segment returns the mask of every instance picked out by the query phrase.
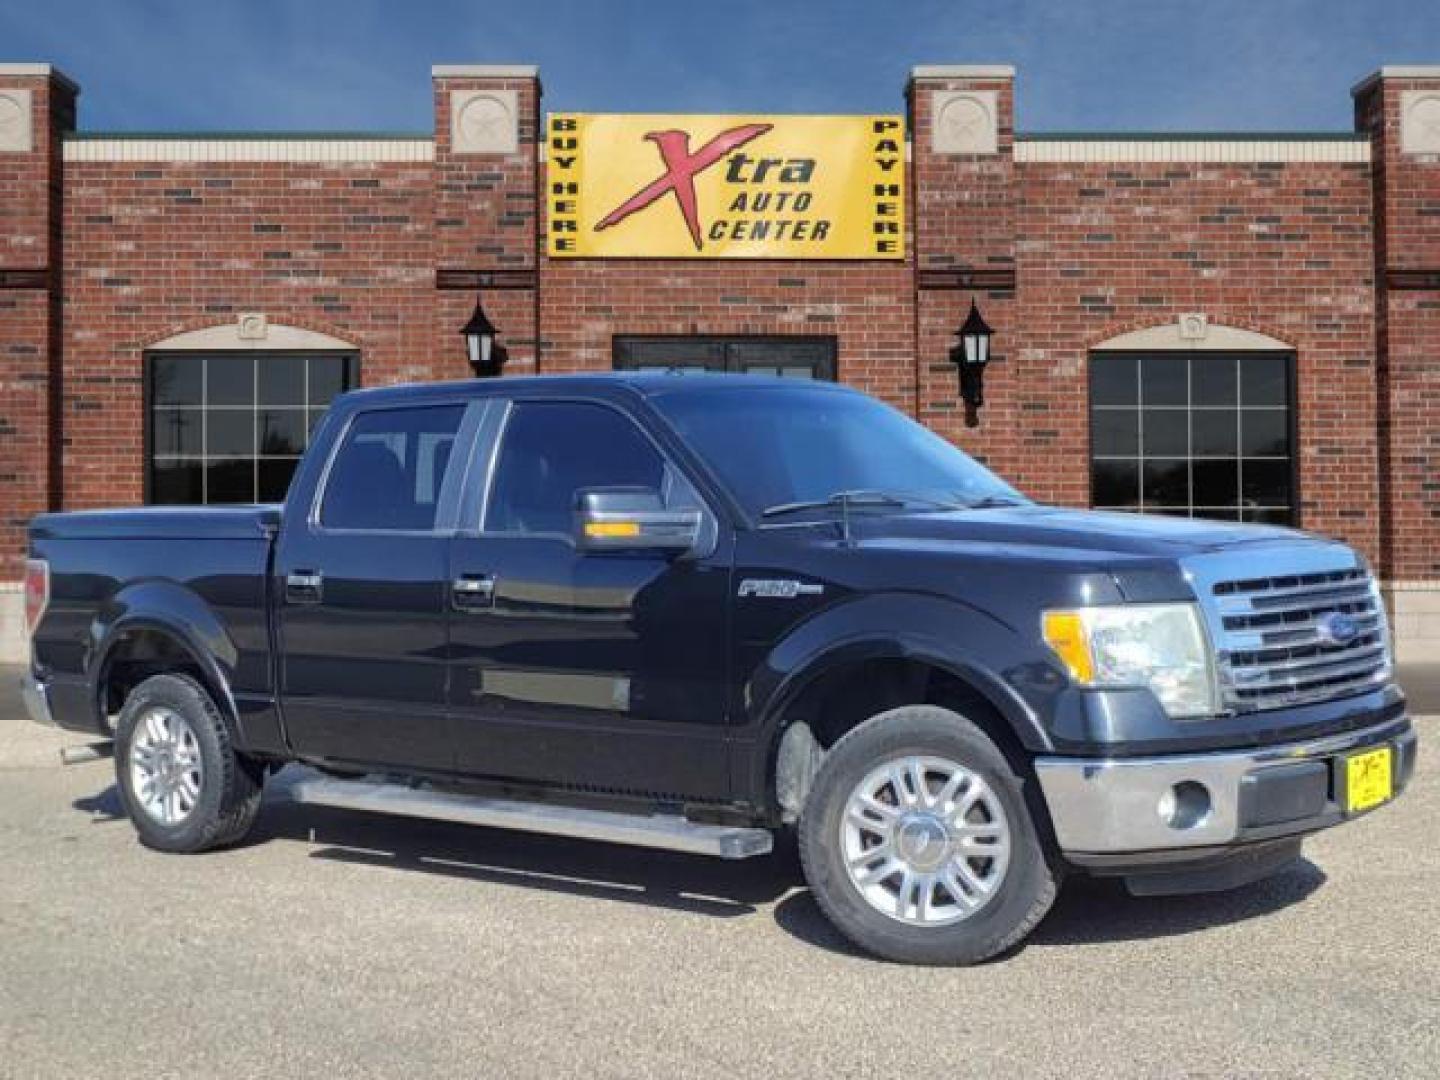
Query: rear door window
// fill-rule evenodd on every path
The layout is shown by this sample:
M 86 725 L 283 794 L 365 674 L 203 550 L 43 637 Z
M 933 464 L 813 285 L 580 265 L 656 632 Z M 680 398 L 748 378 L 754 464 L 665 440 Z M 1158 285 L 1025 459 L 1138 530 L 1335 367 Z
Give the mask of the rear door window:
M 433 531 L 443 482 L 453 458 L 452 451 L 465 409 L 462 404 L 377 410 L 357 414 L 350 425 L 332 463 L 320 513 L 320 522 L 325 528 L 394 531 Z

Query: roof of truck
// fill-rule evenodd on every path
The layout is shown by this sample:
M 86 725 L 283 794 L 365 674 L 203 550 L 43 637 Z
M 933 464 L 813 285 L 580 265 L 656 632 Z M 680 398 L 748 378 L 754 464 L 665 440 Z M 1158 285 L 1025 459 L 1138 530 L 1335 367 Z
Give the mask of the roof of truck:
M 741 390 L 757 391 L 802 388 L 854 392 L 838 384 L 822 380 L 806 380 L 773 376 L 671 370 L 667 371 L 615 372 L 512 377 L 401 384 L 350 391 L 336 399 L 336 403 L 362 400 L 368 404 L 384 401 L 422 401 L 489 396 L 495 394 L 558 393 L 587 393 L 610 394 L 618 390 L 649 397 L 676 392 L 688 395 Z

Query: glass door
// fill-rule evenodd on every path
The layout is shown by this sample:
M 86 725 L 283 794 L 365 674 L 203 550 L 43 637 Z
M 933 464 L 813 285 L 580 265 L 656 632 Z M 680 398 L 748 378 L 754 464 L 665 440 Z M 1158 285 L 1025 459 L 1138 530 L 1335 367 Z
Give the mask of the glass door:
M 836 339 L 832 337 L 802 336 L 723 336 L 617 335 L 613 341 L 614 366 L 618 370 L 651 371 L 707 371 L 767 375 L 783 377 L 834 380 L 836 376 Z

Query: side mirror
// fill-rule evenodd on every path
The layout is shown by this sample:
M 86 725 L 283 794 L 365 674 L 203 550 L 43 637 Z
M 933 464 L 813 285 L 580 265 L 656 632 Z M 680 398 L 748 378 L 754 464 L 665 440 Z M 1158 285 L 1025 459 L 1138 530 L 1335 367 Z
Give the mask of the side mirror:
M 692 550 L 699 536 L 702 518 L 698 509 L 667 509 L 658 491 L 641 487 L 605 487 L 583 489 L 578 494 L 575 515 L 576 545 L 583 551 L 647 551 L 681 553 Z

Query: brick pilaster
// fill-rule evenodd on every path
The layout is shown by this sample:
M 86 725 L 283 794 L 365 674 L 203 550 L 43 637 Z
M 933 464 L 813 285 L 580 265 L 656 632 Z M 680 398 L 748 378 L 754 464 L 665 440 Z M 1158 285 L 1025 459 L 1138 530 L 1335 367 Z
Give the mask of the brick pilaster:
M 31 516 L 60 505 L 60 274 L 62 258 L 62 134 L 73 127 L 78 86 L 47 64 L 0 64 L 0 328 L 0 526 L 0 581 L 19 578 L 25 549 L 24 530 Z
M 1356 128 L 1371 136 L 1376 238 L 1377 385 L 1381 466 L 1381 570 L 1390 587 L 1398 637 L 1417 656 L 1429 657 L 1440 644 L 1440 488 L 1435 479 L 1440 466 L 1440 263 L 1440 95 L 1440 67 L 1384 67 L 1354 89 Z
M 509 355 L 506 374 L 535 373 L 539 335 L 538 318 L 540 81 L 534 66 L 444 66 L 432 69 L 435 113 L 434 246 L 439 292 L 435 309 L 436 355 L 448 355 L 458 348 L 457 330 L 469 318 L 478 291 Z

